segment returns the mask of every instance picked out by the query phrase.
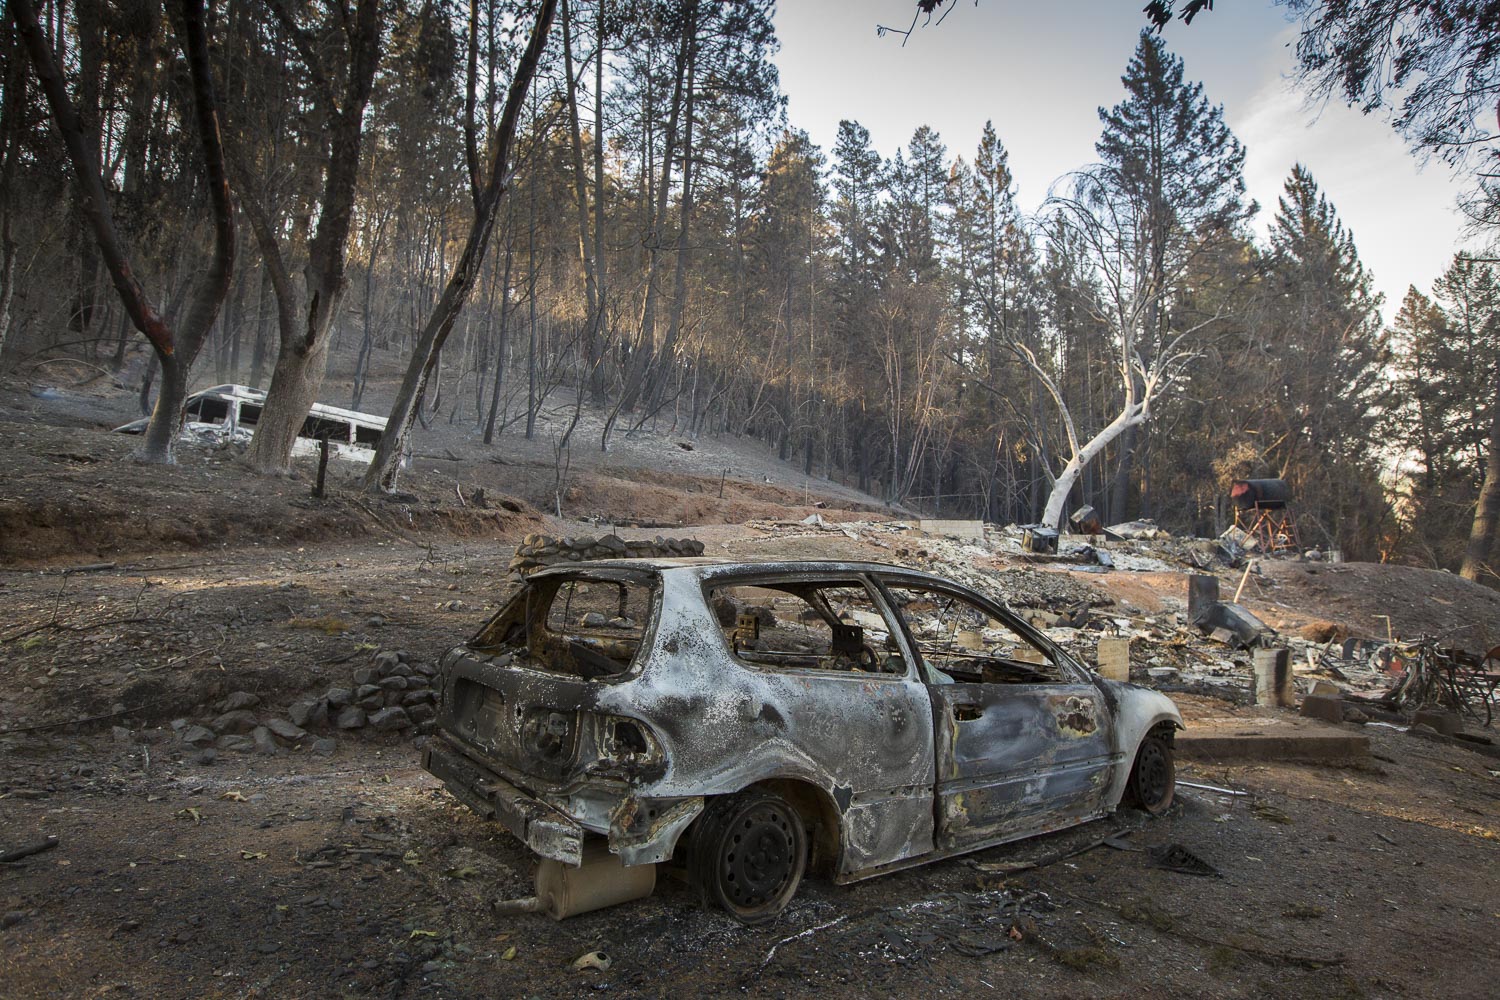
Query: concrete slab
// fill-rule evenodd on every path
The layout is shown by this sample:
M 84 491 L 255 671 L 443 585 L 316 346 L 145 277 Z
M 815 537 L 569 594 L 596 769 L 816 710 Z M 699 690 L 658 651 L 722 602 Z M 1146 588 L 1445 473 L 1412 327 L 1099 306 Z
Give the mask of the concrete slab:
M 1346 728 L 1294 716 L 1230 717 L 1189 719 L 1187 730 L 1177 733 L 1175 739 L 1176 755 L 1183 759 L 1211 761 L 1284 760 L 1343 760 L 1369 757 L 1369 737 Z
M 985 541 L 984 522 L 979 520 L 929 519 L 920 519 L 918 523 L 919 530 L 929 534 L 951 536 L 966 542 L 983 545 Z

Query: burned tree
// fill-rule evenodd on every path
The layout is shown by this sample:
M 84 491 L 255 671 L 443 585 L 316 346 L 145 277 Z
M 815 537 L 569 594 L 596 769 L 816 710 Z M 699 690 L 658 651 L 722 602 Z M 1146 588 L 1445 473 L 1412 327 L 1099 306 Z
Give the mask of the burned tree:
M 482 265 L 493 230 L 500 201 L 508 186 L 510 152 L 522 106 L 546 45 L 558 0 L 541 0 L 528 45 L 518 62 L 494 141 L 494 153 L 490 175 L 483 189 L 477 189 L 478 171 L 471 173 L 474 199 L 474 221 L 467 242 L 433 314 L 429 316 L 419 336 L 400 389 L 363 485 L 368 489 L 393 490 L 397 482 L 402 453 L 420 409 L 428 381 Z M 472 128 L 468 134 L 471 164 L 477 162 Z
M 10 10 L 47 101 L 55 128 L 64 142 L 77 186 L 79 201 L 101 255 L 132 324 L 148 339 L 161 365 L 161 387 L 140 455 L 145 461 L 169 463 L 173 460 L 173 443 L 181 427 L 190 370 L 229 290 L 234 260 L 234 224 L 213 85 L 202 0 L 182 0 L 183 42 L 192 87 L 196 130 L 202 148 L 215 234 L 215 251 L 209 267 L 198 284 L 184 321 L 175 332 L 169 327 L 138 280 L 113 219 L 98 154 L 90 146 L 49 41 L 43 35 L 32 0 L 11 0 Z
M 348 236 L 352 225 L 366 114 L 381 53 L 380 5 L 374 0 L 361 0 L 352 12 L 340 5 L 314 27 L 305 27 L 277 0 L 267 4 L 282 32 L 289 38 L 310 79 L 312 98 L 308 119 L 324 123 L 319 145 L 326 150 L 322 191 L 315 208 L 318 222 L 307 248 L 308 257 L 299 283 L 286 263 L 279 223 L 266 204 L 250 193 L 254 188 L 246 142 L 231 145 L 232 160 L 243 208 L 265 263 L 275 296 L 280 345 L 264 409 L 251 444 L 248 460 L 263 472 L 283 472 L 290 466 L 292 447 L 324 380 L 330 330 L 344 291 Z
M 1219 319 L 1217 314 L 1168 333 L 1168 324 L 1158 322 L 1158 311 L 1167 289 L 1174 285 L 1186 261 L 1168 268 L 1156 254 L 1148 206 L 1107 166 L 1076 174 L 1071 194 L 1050 200 L 1055 222 L 1083 252 L 1081 281 L 1093 286 L 1084 298 L 1092 315 L 1111 333 L 1114 358 L 1111 367 L 1120 384 L 1118 410 L 1114 418 L 1085 438 L 1048 359 L 1004 321 L 992 301 L 984 300 L 1003 347 L 1037 379 L 1055 404 L 1067 457 L 1060 472 L 1048 471 L 1052 486 L 1041 517 L 1042 524 L 1057 527 L 1070 494 L 1085 469 L 1125 433 L 1148 423 L 1159 400 L 1171 390 L 1195 356 L 1189 347 L 1192 336 Z

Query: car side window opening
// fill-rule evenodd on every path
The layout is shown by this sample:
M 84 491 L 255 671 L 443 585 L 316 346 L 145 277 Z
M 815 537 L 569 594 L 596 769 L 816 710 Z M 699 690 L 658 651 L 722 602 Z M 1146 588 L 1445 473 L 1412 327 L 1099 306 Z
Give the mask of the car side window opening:
M 229 403 L 225 400 L 205 395 L 191 401 L 186 410 L 186 418 L 192 421 L 202 423 L 222 423 L 226 420 L 229 410 Z
M 1068 676 L 1049 651 L 1026 638 L 962 595 L 934 588 L 915 586 L 894 586 L 888 588 L 905 623 L 923 663 L 928 683 L 1042 684 L 1067 682 Z
M 742 662 L 773 669 L 804 669 L 836 672 L 905 675 L 907 667 L 883 614 L 862 582 L 823 582 L 716 586 L 707 592 L 708 602 L 730 648 Z

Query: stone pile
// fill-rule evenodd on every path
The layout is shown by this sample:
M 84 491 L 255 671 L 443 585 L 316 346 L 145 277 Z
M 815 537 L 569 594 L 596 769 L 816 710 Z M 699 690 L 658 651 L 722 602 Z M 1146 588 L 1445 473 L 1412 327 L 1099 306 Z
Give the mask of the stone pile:
M 172 727 L 180 743 L 194 751 L 192 758 L 196 763 L 212 763 L 219 752 L 251 752 L 275 756 L 294 748 L 330 756 L 336 748 L 335 739 L 315 733 L 368 728 L 384 732 L 430 732 L 436 713 L 437 692 L 433 688 L 437 667 L 427 663 L 413 662 L 405 651 L 375 652 L 368 665 L 355 669 L 349 683 L 332 685 L 326 692 L 297 700 L 283 713 L 268 712 L 259 695 L 245 691 L 233 692 L 215 706 L 216 714 L 193 723 L 186 719 L 173 720 Z
M 511 573 L 524 577 L 542 567 L 567 562 L 608 559 L 701 556 L 705 552 L 703 543 L 694 539 L 656 537 L 650 540 L 625 540 L 611 533 L 597 539 L 591 536 L 559 537 L 533 533 L 524 537 L 509 567 Z

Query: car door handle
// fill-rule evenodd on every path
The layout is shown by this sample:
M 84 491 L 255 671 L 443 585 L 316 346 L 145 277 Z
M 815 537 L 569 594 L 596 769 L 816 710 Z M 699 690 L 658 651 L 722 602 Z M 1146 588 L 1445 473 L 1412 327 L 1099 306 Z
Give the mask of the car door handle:
M 953 707 L 953 716 L 956 722 L 974 721 L 983 717 L 983 707 L 978 705 L 962 704 Z

